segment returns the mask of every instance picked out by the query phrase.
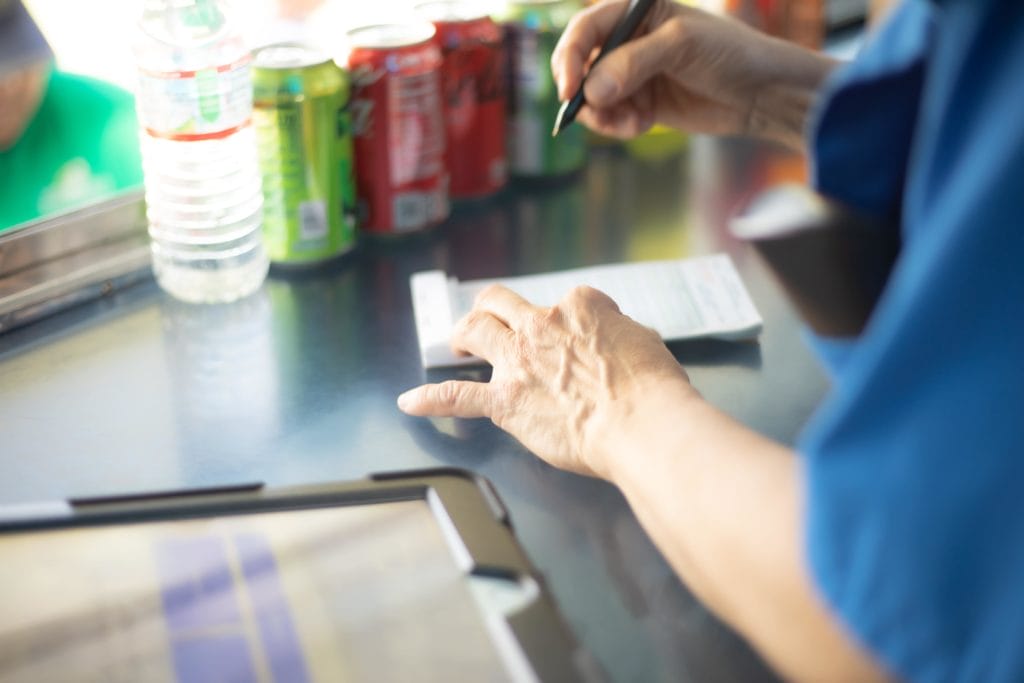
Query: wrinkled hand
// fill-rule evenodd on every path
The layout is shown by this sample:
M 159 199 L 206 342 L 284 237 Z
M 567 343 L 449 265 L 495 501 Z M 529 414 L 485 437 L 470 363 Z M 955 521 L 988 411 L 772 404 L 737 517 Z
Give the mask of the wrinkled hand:
M 733 19 L 717 16 L 667 0 L 657 0 L 635 37 L 593 64 L 599 49 L 625 11 L 628 0 L 606 0 L 577 14 L 568 25 L 552 55 L 551 66 L 561 100 L 570 99 L 586 73 L 584 92 L 587 103 L 578 116 L 580 122 L 605 135 L 631 138 L 657 123 L 692 132 L 725 135 L 749 135 L 772 138 L 792 146 L 801 146 L 804 119 L 818 87 L 836 63 L 825 57 L 758 32 Z
M 692 392 L 686 374 L 655 332 L 622 314 L 614 301 L 604 294 L 587 286 L 574 289 L 557 305 L 549 309 L 533 306 L 509 289 L 494 284 L 479 294 L 473 310 L 457 324 L 452 341 L 453 350 L 482 357 L 494 366 L 490 383 L 451 381 L 417 387 L 398 397 L 399 408 L 414 416 L 488 417 L 548 463 L 577 473 L 609 478 L 608 457 L 603 448 L 608 434 L 622 424 L 639 405 L 647 391 L 668 381 Z

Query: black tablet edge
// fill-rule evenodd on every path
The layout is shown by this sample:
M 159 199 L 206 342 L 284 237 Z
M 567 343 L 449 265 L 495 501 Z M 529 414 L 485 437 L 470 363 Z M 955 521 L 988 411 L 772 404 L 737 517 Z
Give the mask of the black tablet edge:
M 491 483 L 486 478 L 460 468 L 439 468 L 378 473 L 362 480 L 268 488 L 259 483 L 71 499 L 53 504 L 34 504 L 24 507 L 54 511 L 35 517 L 5 514 L 4 506 L 0 506 L 0 534 L 123 523 L 130 524 L 221 515 L 236 515 L 324 507 L 422 500 L 429 502 L 433 494 L 449 519 L 472 564 L 463 568 L 468 577 L 485 576 L 515 581 L 532 580 L 538 588 L 538 597 L 515 613 L 503 616 L 539 681 L 569 681 L 600 680 L 604 678 L 593 657 L 582 650 L 555 604 L 542 576 L 529 562 L 512 530 L 508 512 Z

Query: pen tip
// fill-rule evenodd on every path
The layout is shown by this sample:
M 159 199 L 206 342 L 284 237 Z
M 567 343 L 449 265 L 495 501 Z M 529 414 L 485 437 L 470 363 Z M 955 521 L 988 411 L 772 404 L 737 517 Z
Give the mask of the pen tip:
M 556 137 L 560 133 L 564 126 L 565 116 L 569 102 L 568 100 L 561 104 L 560 108 L 557 114 L 552 132 L 552 137 Z

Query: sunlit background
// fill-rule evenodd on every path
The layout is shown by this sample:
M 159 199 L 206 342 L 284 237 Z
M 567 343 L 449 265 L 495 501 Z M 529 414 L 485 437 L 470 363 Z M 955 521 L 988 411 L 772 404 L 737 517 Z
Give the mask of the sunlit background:
M 65 0 L 23 0 L 55 51 L 59 68 L 66 71 L 100 78 L 134 91 L 136 74 L 130 44 L 134 21 L 144 0 L 89 0 L 85 2 L 69 2 Z M 343 36 L 345 31 L 356 26 L 400 21 L 415 17 L 414 5 L 424 0 L 228 0 L 241 29 L 252 47 L 283 41 L 298 41 L 315 45 L 336 56 L 343 50 Z M 827 0 L 829 16 L 863 16 L 866 0 Z M 496 12 L 507 0 L 461 0 L 467 4 L 478 6 L 482 12 Z M 729 0 L 679 0 L 714 10 L 722 8 Z M 839 49 L 843 57 L 853 51 Z
M 130 47 L 133 24 L 143 0 L 90 0 L 86 2 L 69 2 L 65 0 L 23 0 L 55 51 L 59 68 L 65 71 L 101 78 L 133 91 L 135 84 L 134 61 Z M 347 29 L 366 24 L 392 22 L 415 16 L 413 8 L 417 0 L 257 0 L 235 0 L 231 4 L 241 29 L 253 47 L 278 41 L 301 41 L 315 44 L 333 53 L 343 44 L 341 38 Z M 486 10 L 491 10 L 499 3 L 494 0 L 468 0 Z

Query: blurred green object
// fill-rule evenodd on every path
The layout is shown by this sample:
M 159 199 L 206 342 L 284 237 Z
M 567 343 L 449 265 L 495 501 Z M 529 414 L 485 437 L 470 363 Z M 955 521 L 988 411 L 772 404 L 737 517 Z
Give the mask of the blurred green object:
M 586 133 L 581 126 L 571 126 L 556 138 L 552 134 L 560 103 L 550 67 L 551 55 L 568 21 L 583 6 L 578 0 L 509 0 L 496 18 L 503 24 L 509 68 L 508 157 L 510 174 L 518 177 L 539 178 L 568 175 L 580 171 L 586 163 L 587 155 Z
M 142 185 L 142 174 L 134 100 L 131 94 L 115 86 L 95 79 L 54 70 L 50 75 L 46 92 L 34 117 L 22 135 L 12 147 L 0 153 L 0 231 L 40 217 L 73 209 Z

